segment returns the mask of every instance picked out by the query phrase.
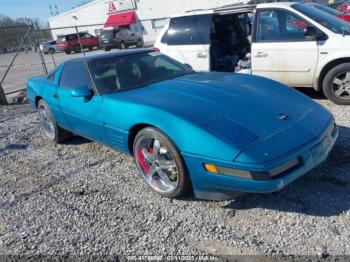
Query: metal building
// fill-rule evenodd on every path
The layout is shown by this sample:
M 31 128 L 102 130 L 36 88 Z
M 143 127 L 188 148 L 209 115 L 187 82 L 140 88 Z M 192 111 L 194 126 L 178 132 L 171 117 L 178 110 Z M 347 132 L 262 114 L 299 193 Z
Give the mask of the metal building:
M 73 26 L 79 26 L 79 31 L 85 31 L 93 35 L 99 35 L 104 28 L 109 27 L 126 27 L 135 32 L 142 33 L 144 41 L 150 43 L 154 41 L 161 28 L 168 22 L 168 19 L 171 15 L 197 9 L 205 9 L 238 3 L 244 0 L 94 0 L 94 1 L 52 17 L 48 20 L 50 28 L 52 28 L 52 36 L 56 39 L 58 35 L 71 33 L 75 33 Z M 53 28 L 71 27 L 62 29 L 55 29 Z

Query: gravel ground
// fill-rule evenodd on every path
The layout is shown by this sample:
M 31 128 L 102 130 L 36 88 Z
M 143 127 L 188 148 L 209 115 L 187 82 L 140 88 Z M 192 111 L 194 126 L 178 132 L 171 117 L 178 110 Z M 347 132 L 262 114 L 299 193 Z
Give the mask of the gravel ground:
M 27 105 L 0 106 L 0 254 L 25 255 L 177 255 L 214 255 L 221 256 L 243 254 L 282 255 L 350 255 L 350 107 L 337 106 L 310 92 L 311 96 L 333 112 L 340 127 L 340 136 L 329 158 L 320 166 L 279 192 L 270 194 L 248 194 L 231 201 L 213 202 L 196 200 L 191 193 L 180 199 L 172 200 L 162 198 L 149 190 L 138 174 L 131 157 L 82 138 L 76 137 L 61 145 L 53 145 L 45 140 L 38 126 L 36 113 Z

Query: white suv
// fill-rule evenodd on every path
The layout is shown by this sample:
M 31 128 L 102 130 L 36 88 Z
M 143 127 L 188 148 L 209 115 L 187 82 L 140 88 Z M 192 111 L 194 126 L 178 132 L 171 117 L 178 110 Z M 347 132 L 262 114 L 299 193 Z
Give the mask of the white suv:
M 267 77 L 295 87 L 312 87 L 318 91 L 322 90 L 327 98 L 337 104 L 350 104 L 350 24 L 332 15 L 306 4 L 281 2 L 275 3 L 260 4 L 256 6 L 247 5 L 222 7 L 217 9 L 193 11 L 171 17 L 168 25 L 163 28 L 155 43 L 154 47 L 163 53 L 190 66 L 199 71 L 233 71 L 238 61 L 245 58 L 247 53 L 251 53 L 251 74 Z

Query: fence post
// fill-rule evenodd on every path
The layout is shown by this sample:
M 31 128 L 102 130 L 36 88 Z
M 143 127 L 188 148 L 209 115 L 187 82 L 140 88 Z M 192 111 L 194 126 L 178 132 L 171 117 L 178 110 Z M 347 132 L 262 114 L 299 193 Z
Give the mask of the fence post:
M 17 57 L 19 52 L 23 45 L 30 31 L 30 27 L 29 27 L 24 36 L 20 44 L 17 49 L 15 54 L 12 59 L 9 66 L 7 68 L 1 80 L 0 81 L 0 103 L 5 105 L 8 104 L 6 97 L 6 95 L 2 86 L 2 84 L 7 75 L 11 68 L 14 62 Z
M 46 76 L 48 73 L 48 72 L 45 61 L 43 55 L 42 50 L 40 48 L 39 40 L 38 40 L 35 29 L 33 21 L 32 22 L 32 26 L 33 34 L 35 41 L 36 47 L 37 47 L 39 51 L 39 55 L 41 62 L 43 70 Z
M 85 57 L 85 52 L 82 44 L 81 43 L 80 35 L 79 34 L 78 30 L 78 26 L 75 26 L 75 28 L 78 40 L 81 50 L 81 51 Z
M 7 100 L 3 89 L 0 83 L 0 105 L 8 105 L 8 101 Z

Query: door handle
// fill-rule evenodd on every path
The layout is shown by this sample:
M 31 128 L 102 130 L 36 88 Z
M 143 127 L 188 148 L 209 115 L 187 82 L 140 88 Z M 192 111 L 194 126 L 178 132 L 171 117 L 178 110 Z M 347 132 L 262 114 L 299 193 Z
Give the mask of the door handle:
M 260 58 L 265 57 L 269 56 L 268 55 L 268 53 L 266 52 L 257 52 L 254 57 Z
M 54 93 L 53 96 L 54 98 L 58 98 L 59 97 L 57 93 Z
M 197 53 L 197 58 L 207 58 L 207 54 L 205 53 Z

